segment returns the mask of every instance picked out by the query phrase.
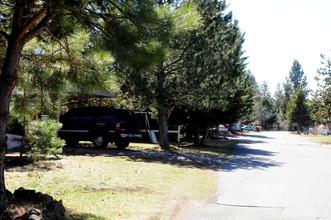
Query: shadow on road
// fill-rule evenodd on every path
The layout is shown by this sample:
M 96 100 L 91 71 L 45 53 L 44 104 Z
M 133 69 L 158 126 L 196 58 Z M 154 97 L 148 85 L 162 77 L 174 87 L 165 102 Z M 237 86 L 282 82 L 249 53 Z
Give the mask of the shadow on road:
M 222 168 L 224 172 L 229 172 L 240 169 L 250 170 L 257 169 L 263 170 L 268 169 L 274 167 L 281 166 L 281 163 L 279 163 L 267 158 L 247 156 L 238 156 L 233 158 L 232 158 L 227 161 Z
M 248 144 L 255 144 L 262 143 L 266 143 L 266 141 L 262 140 L 253 139 L 255 140 L 249 139 L 237 139 L 237 145 Z
M 255 138 L 268 139 L 272 139 L 274 138 L 263 135 L 256 134 L 252 134 L 248 133 L 250 134 L 243 134 L 239 136 L 250 137 Z
M 233 151 L 233 155 L 226 161 L 222 168 L 224 171 L 229 172 L 240 169 L 250 170 L 257 169 L 263 170 L 283 165 L 281 163 L 273 160 L 273 156 L 278 153 L 272 151 L 261 149 L 251 147 L 251 144 L 264 143 L 263 141 L 249 140 L 240 140 L 238 144 L 235 147 Z
M 248 148 L 239 144 L 235 147 L 235 148 L 233 152 L 234 155 L 247 155 L 264 156 L 271 156 L 275 155 L 275 152 L 270 151 L 266 150 L 252 148 Z

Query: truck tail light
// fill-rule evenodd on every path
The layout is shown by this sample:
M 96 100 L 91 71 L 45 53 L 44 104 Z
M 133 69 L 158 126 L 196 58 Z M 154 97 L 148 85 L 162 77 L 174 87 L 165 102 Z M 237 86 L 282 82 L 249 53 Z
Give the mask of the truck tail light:
M 121 130 L 120 123 L 116 123 L 115 127 L 115 131 L 120 131 Z

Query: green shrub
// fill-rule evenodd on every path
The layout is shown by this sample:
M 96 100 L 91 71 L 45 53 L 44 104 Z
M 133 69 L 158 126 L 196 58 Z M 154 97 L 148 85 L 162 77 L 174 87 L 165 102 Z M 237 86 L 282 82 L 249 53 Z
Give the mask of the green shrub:
M 37 121 L 33 121 L 28 124 L 28 129 L 27 136 L 29 143 L 30 149 L 28 155 L 34 160 L 42 158 L 47 155 L 54 155 L 62 153 L 62 148 L 65 144 L 64 140 L 56 137 L 57 130 L 61 128 L 62 124 L 58 123 L 54 120 L 48 120 L 44 121 L 41 120 Z

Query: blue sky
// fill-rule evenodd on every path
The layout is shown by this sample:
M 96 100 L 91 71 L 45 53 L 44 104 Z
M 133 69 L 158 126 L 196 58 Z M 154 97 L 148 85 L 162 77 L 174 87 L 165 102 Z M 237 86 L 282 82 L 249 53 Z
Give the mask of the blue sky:
M 258 83 L 262 83 L 265 80 L 268 84 L 273 95 L 277 84 L 285 81 L 294 60 L 297 59 L 302 66 L 303 70 L 307 76 L 310 88 L 315 89 L 316 85 L 314 78 L 316 71 L 321 65 L 321 61 L 320 54 L 324 54 L 331 58 L 331 0 L 226 0 L 229 8 L 233 13 L 234 18 L 238 20 L 240 28 L 245 34 L 244 50 L 246 51 L 245 55 L 248 56 L 248 68 L 255 76 Z

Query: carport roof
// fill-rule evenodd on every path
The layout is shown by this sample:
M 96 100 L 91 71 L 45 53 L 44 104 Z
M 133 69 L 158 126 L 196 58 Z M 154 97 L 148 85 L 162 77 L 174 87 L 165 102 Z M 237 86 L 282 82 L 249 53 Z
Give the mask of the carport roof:
M 82 91 L 78 89 L 74 90 L 67 90 L 67 94 L 68 93 L 72 95 L 81 95 L 90 97 L 101 98 L 116 98 L 116 96 L 115 94 L 105 90 L 96 90 L 86 91 Z M 19 95 L 23 95 L 23 92 L 16 89 L 14 89 L 13 94 L 15 96 Z M 35 94 L 33 93 L 32 93 L 30 94 Z
M 116 95 L 105 90 L 94 90 L 87 92 L 86 95 L 91 96 L 93 96 L 99 98 L 115 98 L 116 96 Z

